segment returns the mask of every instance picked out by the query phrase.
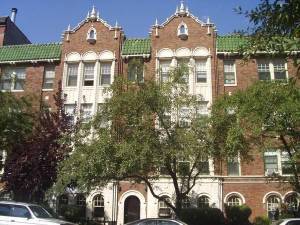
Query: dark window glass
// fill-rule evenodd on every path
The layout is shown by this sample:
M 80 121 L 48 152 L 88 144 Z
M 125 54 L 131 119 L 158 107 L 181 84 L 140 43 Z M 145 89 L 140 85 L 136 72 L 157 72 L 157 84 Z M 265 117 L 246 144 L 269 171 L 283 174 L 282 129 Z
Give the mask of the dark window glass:
M 27 208 L 23 206 L 13 205 L 11 209 L 11 216 L 15 217 L 30 218 L 31 216 L 31 215 L 28 209 Z
M 5 204 L 0 204 L 0 216 L 10 216 L 10 206 Z

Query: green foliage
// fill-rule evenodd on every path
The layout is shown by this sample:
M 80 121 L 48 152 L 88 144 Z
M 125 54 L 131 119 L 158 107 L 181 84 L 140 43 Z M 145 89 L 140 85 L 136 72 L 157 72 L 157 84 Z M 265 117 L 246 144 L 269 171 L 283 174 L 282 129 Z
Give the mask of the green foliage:
M 226 204 L 225 209 L 225 210 L 227 222 L 228 225 L 250 225 L 249 218 L 252 212 L 250 208 L 246 205 L 236 206 L 227 206 Z
M 268 217 L 264 216 L 257 216 L 259 217 L 255 217 L 253 223 L 253 225 L 271 225 L 271 221 Z
M 182 221 L 190 225 L 224 225 L 225 223 L 225 219 L 223 214 L 221 210 L 216 208 L 206 208 L 202 209 L 198 208 L 185 208 L 187 209 L 183 209 L 179 217 Z
M 85 219 L 85 212 L 86 208 L 84 207 L 73 205 L 61 205 L 58 210 L 58 213 L 59 215 L 64 217 L 67 221 L 74 222 L 79 222 Z
M 128 179 L 138 182 L 145 182 L 153 196 L 159 199 L 161 198 L 153 188 L 153 184 L 160 176 L 159 169 L 163 166 L 173 184 L 176 197 L 174 205 L 169 202 L 165 203 L 177 213 L 182 207 L 182 201 L 194 186 L 200 174 L 197 168 L 198 163 L 202 156 L 209 156 L 211 147 L 211 141 L 209 137 L 209 127 L 208 118 L 197 115 L 198 101 L 202 96 L 191 96 L 183 77 L 187 68 L 184 66 L 180 66 L 170 73 L 169 80 L 163 83 L 146 80 L 142 83 L 134 83 L 120 77 L 116 79 L 110 90 L 113 94 L 112 98 L 108 99 L 101 110 L 96 116 L 93 122 L 76 134 L 72 143 L 75 149 L 67 160 L 62 162 L 58 181 L 56 186 L 58 190 L 64 190 L 64 186 L 75 180 L 78 187 L 84 190 L 100 185 L 104 185 L 107 181 Z M 189 161 L 191 165 L 182 167 L 184 161 Z
M 252 86 L 243 91 L 238 91 L 231 96 L 225 96 L 218 99 L 212 107 L 212 135 L 214 138 L 215 151 L 220 157 L 223 155 L 235 155 L 240 154 L 243 159 L 251 159 L 251 155 L 254 151 L 249 151 L 249 149 L 266 151 L 272 149 L 280 149 L 288 155 L 290 161 L 291 169 L 293 176 L 289 177 L 291 182 L 296 190 L 300 190 L 299 182 L 297 174 L 297 164 L 299 160 L 298 146 L 300 146 L 300 141 L 299 137 L 300 131 L 300 90 L 295 81 L 293 79 L 287 83 L 283 82 L 258 82 Z M 222 133 L 218 132 L 222 129 Z
M 0 92 L 0 141 L 0 149 L 5 149 L 9 154 L 13 146 L 15 146 L 22 143 L 31 132 L 33 126 L 34 114 L 31 108 L 31 98 L 27 97 L 16 98 L 15 96 L 8 92 Z

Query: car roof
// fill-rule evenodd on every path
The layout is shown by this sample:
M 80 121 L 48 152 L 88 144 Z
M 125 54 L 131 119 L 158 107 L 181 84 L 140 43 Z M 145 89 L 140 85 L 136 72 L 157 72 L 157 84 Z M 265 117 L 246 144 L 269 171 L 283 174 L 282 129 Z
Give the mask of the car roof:
M 170 221 L 174 221 L 179 223 L 186 224 L 186 223 L 176 219 L 164 218 L 144 218 L 146 219 L 142 219 L 134 221 L 127 223 L 127 225 L 136 224 L 136 223 L 150 220 L 157 220 Z
M 0 201 L 0 204 L 12 204 L 16 205 L 31 206 L 39 206 L 36 204 L 28 203 L 13 201 Z

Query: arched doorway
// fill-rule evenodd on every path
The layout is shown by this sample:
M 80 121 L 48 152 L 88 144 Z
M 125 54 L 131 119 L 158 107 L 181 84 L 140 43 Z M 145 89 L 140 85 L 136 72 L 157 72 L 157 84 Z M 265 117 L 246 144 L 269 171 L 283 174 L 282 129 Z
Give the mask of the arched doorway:
M 140 218 L 140 200 L 135 196 L 131 196 L 127 197 L 124 203 L 124 224 L 130 222 L 141 219 Z

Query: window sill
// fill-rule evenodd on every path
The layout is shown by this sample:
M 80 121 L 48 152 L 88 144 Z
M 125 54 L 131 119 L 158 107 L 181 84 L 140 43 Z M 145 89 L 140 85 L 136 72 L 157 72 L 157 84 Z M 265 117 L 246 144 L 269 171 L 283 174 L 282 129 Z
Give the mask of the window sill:
M 24 92 L 24 90 L 11 90 L 11 92 Z
M 47 91 L 54 91 L 54 89 L 43 89 L 41 90 L 46 92 Z
M 232 87 L 237 86 L 236 82 L 235 84 L 224 84 L 224 86 L 228 87 Z

